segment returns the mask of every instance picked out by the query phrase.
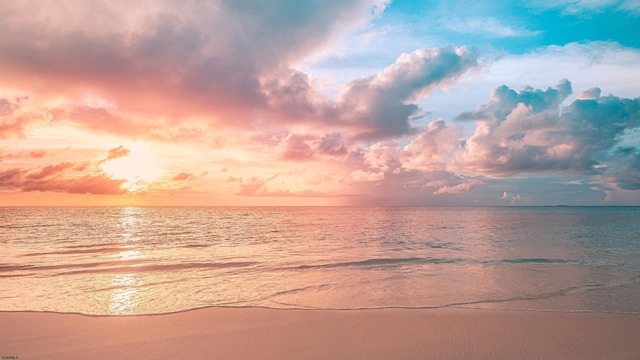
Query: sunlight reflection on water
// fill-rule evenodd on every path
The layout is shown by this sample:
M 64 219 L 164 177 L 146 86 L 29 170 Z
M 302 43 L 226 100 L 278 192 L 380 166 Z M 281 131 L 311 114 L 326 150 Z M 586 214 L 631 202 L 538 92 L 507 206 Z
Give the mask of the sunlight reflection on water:
M 222 208 L 0 208 L 0 240 L 3 256 L 0 262 L 0 310 L 40 310 L 81 312 L 92 314 L 133 314 L 169 312 L 205 306 L 244 306 L 338 308 L 402 306 L 431 307 L 456 305 L 497 308 L 575 310 L 640 311 L 640 274 L 640 208 Z
M 122 314 L 135 313 L 135 310 L 140 301 L 137 288 L 136 287 L 136 279 L 134 274 L 117 274 L 112 277 L 111 285 L 114 288 L 111 292 L 109 304 L 109 313 L 116 315 Z
M 141 297 L 138 288 L 137 274 L 133 273 L 114 274 L 110 283 L 111 291 L 109 303 L 109 313 L 115 315 L 135 313 L 138 305 L 145 300 L 139 298 Z M 120 219 L 120 226 L 122 230 L 122 237 L 121 242 L 130 246 L 132 242 L 137 241 L 134 235 L 138 230 L 140 219 L 141 209 L 132 207 L 124 207 Z M 136 249 L 131 249 L 114 254 L 114 263 L 117 264 L 121 262 L 131 263 L 139 259 L 140 251 Z

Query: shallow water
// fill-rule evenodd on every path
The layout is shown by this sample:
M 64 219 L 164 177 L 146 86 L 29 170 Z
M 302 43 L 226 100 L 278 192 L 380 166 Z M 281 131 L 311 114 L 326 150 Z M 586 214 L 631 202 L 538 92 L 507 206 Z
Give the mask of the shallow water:
M 171 312 L 207 306 L 260 306 L 278 308 L 468 307 L 572 311 L 640 312 L 640 207 L 322 207 L 294 208 L 182 208 L 95 207 L 91 208 L 0 208 L 0 310 L 40 310 L 94 314 L 147 314 Z

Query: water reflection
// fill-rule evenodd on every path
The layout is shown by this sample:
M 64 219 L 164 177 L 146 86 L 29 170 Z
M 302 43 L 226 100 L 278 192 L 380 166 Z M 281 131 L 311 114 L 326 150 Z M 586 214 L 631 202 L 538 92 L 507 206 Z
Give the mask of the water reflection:
M 113 288 L 110 295 L 109 308 L 109 313 L 117 315 L 118 314 L 134 313 L 139 304 L 139 293 L 137 287 L 136 274 L 115 274 L 111 281 L 111 284 Z
M 119 221 L 119 226 L 121 230 L 122 241 L 127 242 L 131 240 L 137 240 L 137 236 L 141 223 L 141 218 L 143 209 L 139 208 L 131 207 L 126 207 L 121 209 Z
M 135 313 L 141 302 L 141 295 L 139 291 L 139 275 L 134 271 L 126 273 L 118 273 L 114 274 L 110 281 L 110 287 L 111 289 L 108 307 L 111 314 L 126 314 Z M 139 239 L 137 235 L 140 231 L 141 220 L 140 219 L 142 209 L 130 207 L 126 207 L 121 209 L 119 224 L 122 236 L 120 240 L 128 249 L 114 254 L 113 262 L 117 265 L 124 262 L 129 266 L 140 258 L 141 253 L 138 249 L 137 239 Z M 115 266 L 118 268 L 124 268 L 126 267 Z

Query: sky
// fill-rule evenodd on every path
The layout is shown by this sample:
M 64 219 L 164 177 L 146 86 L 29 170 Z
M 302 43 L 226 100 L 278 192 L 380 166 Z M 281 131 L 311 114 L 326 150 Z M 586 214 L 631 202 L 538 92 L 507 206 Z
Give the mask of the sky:
M 484 1 L 289 0 L 97 1 L 91 0 L 43 1 L 0 1 L 0 205 L 85 206 L 287 206 L 292 205 L 383 206 L 565 205 L 640 205 L 640 36 L 640 0 L 592 0 Z

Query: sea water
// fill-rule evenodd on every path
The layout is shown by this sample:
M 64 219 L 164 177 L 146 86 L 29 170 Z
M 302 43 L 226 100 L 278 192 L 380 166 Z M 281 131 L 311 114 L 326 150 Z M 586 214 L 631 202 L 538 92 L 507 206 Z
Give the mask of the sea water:
M 258 208 L 222 207 L 0 207 L 0 311 L 19 310 L 70 312 L 89 314 L 158 314 L 211 306 L 324 309 L 473 307 L 543 311 L 583 311 L 640 313 L 640 207 L 262 207 Z

